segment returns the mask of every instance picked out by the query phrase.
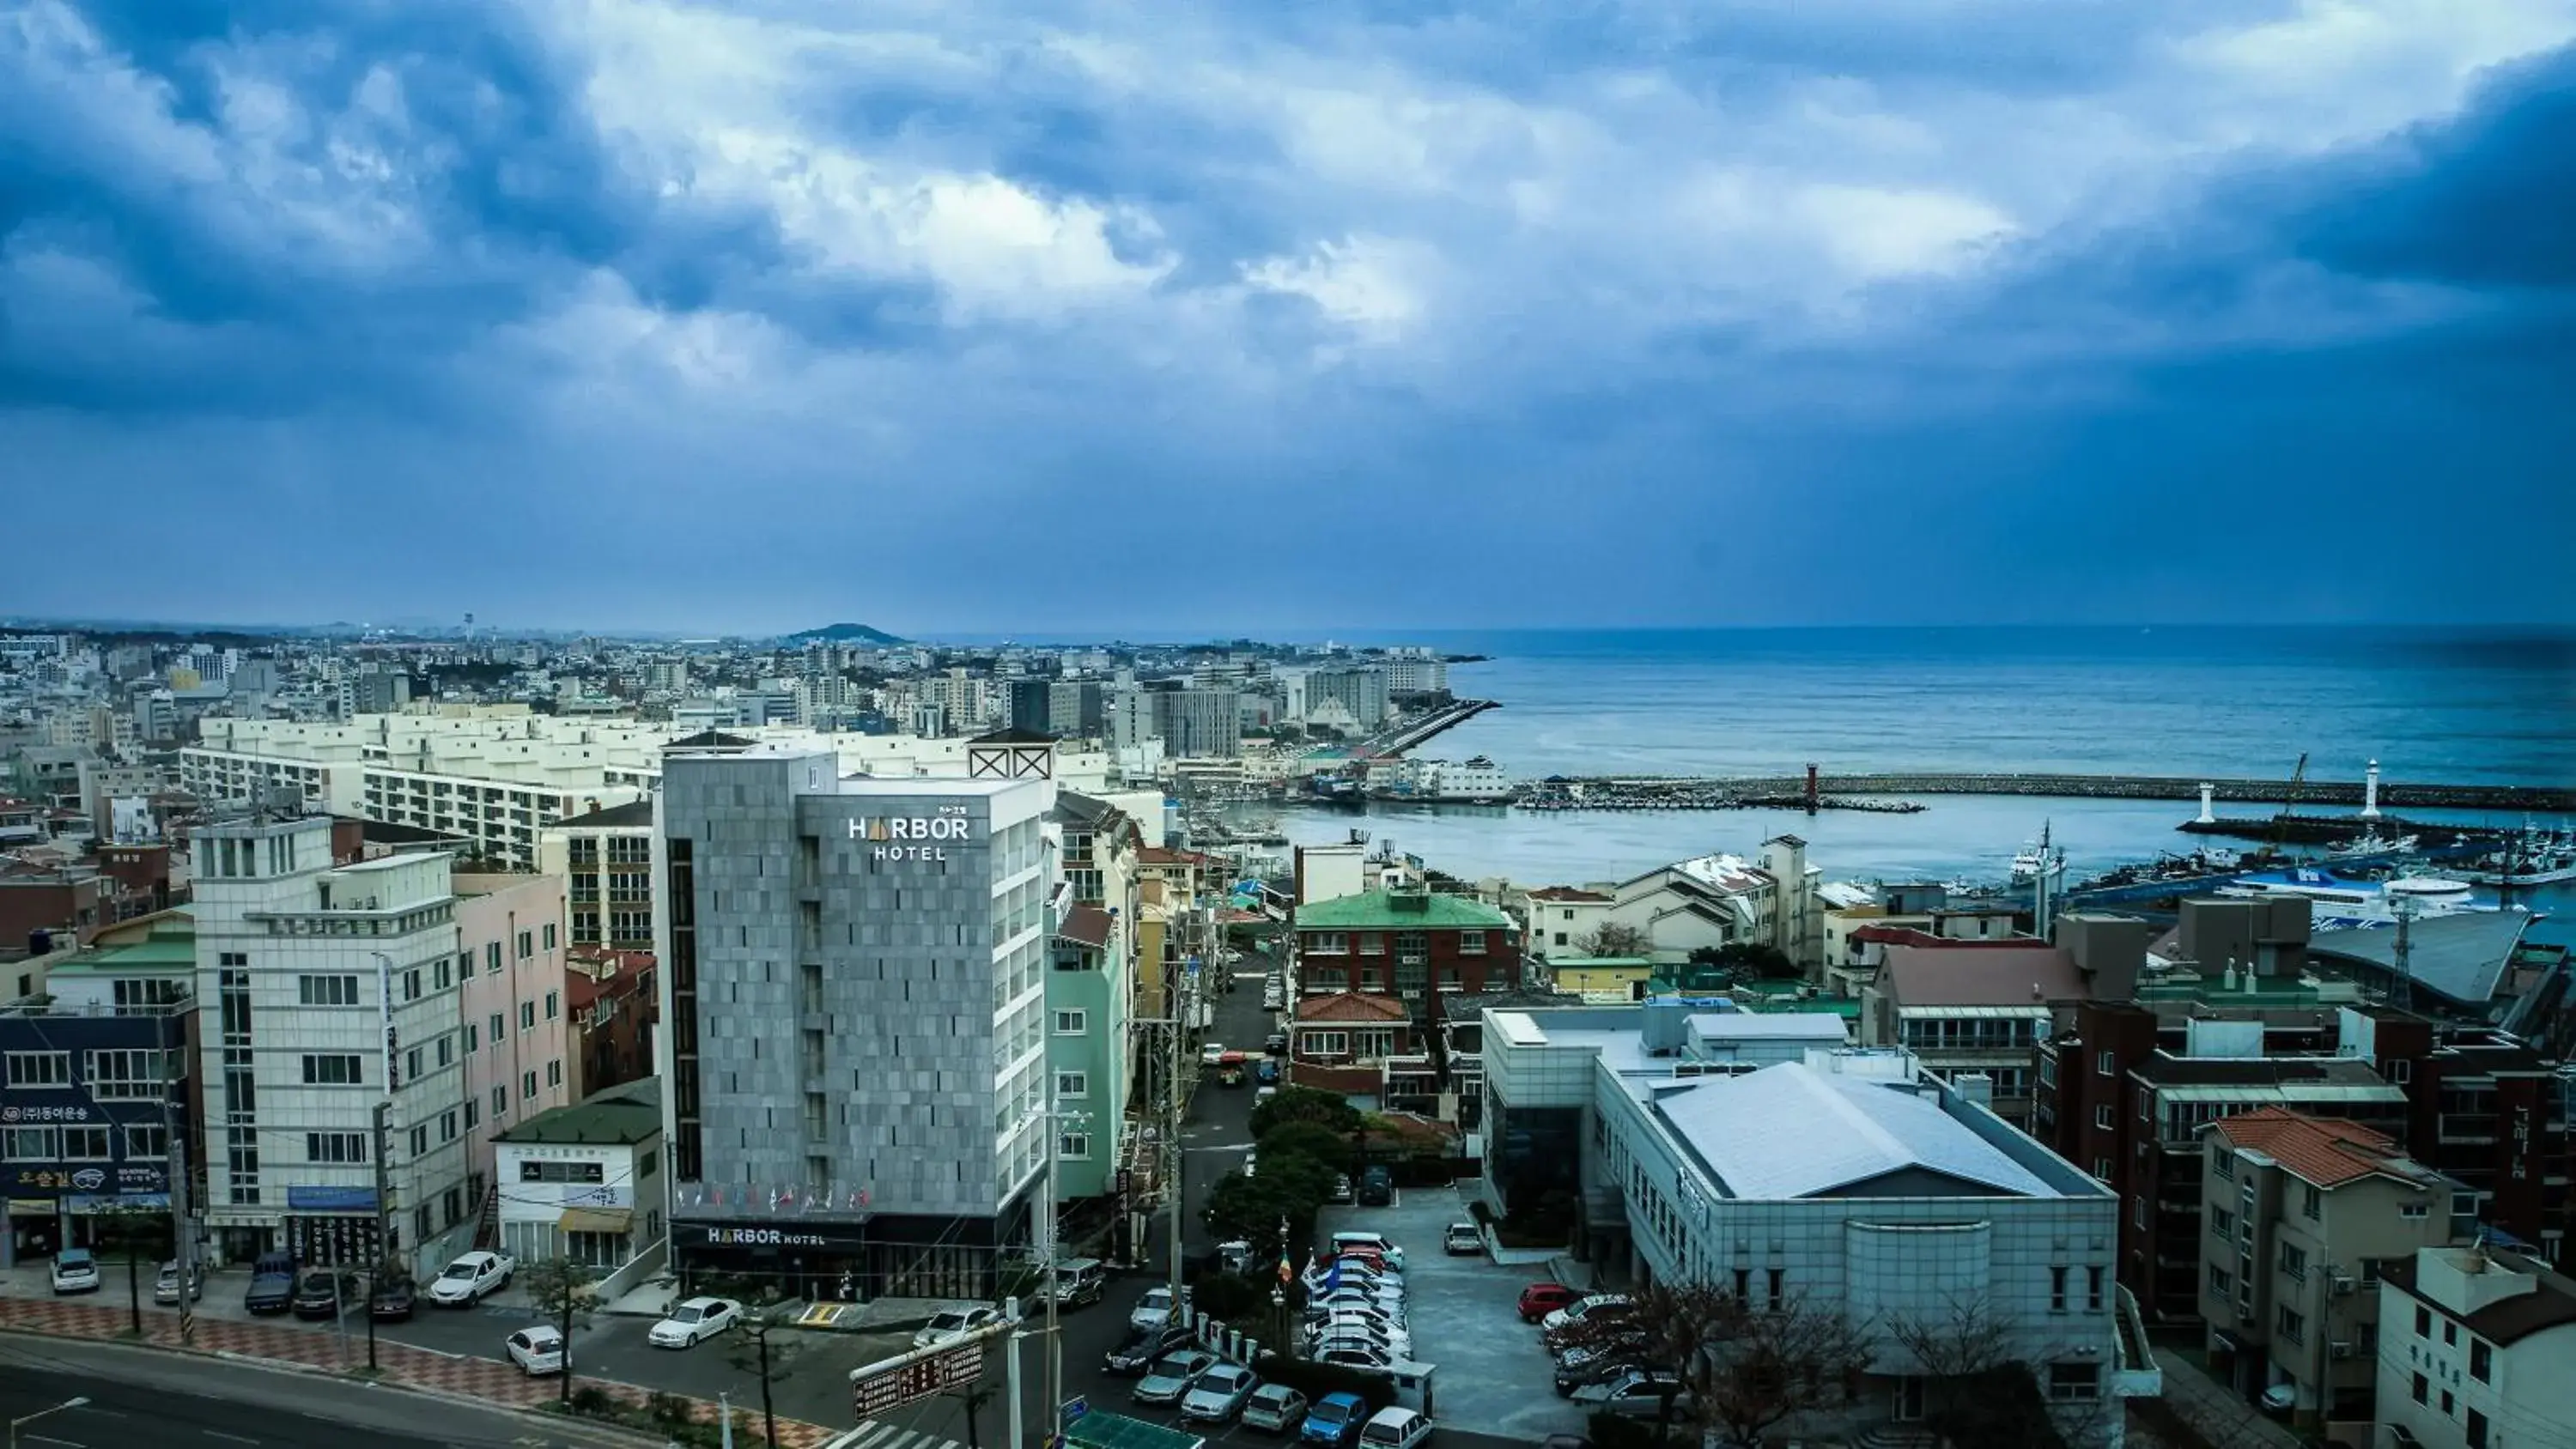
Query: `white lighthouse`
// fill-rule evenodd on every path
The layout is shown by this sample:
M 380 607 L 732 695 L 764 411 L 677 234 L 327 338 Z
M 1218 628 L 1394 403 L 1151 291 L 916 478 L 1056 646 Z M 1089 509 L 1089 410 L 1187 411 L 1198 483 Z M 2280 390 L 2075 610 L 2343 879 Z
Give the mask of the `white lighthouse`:
M 2380 818 L 2378 803 L 2380 776 L 2380 765 L 2375 758 L 2367 763 L 2364 786 L 2365 796 L 2359 819 L 2375 821 Z

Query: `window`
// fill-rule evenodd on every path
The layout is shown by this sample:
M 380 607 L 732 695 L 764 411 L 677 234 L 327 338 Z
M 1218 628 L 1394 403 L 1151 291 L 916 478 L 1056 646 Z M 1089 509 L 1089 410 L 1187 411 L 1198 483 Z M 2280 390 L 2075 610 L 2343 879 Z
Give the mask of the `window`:
M 1077 1160 L 1088 1160 L 1091 1152 L 1091 1140 L 1088 1134 L 1070 1133 L 1059 1136 L 1058 1155 L 1060 1159 Z
M 441 1114 L 440 1129 L 440 1141 L 445 1142 L 453 1142 L 459 1134 L 459 1115 L 454 1109 Z
M 2482 1383 L 2490 1382 L 2492 1367 L 2492 1346 L 2483 1340 L 2472 1337 L 2468 1358 L 2468 1372 L 2472 1380 Z
M 1358 935 L 1358 954 L 1365 956 L 1383 955 L 1385 951 L 1385 936 L 1380 932 L 1365 932 Z
M 1458 952 L 1463 955 L 1481 955 L 1487 952 L 1487 932 L 1479 930 L 1460 931 L 1458 938 Z
M 6 1053 L 7 1086 L 33 1088 L 68 1087 L 70 1083 L 69 1051 L 31 1051 Z
M 153 1101 L 162 1099 L 169 1089 L 169 1062 L 164 1052 L 156 1049 L 98 1049 L 86 1053 L 84 1078 L 94 1100 Z
M 338 975 L 303 975 L 299 977 L 299 1003 L 307 1007 L 336 1007 L 360 1005 L 358 979 L 354 974 Z
M 1767 1283 L 1766 1283 L 1768 1307 L 1774 1311 L 1781 1309 L 1784 1303 L 1785 1273 L 1783 1269 L 1774 1267 L 1766 1270 Z
M 405 1056 L 407 1077 L 415 1081 L 424 1074 L 423 1048 L 414 1047 L 407 1050 Z
M 537 1094 L 537 1080 L 536 1073 L 532 1070 L 522 1073 L 521 1094 L 523 1101 L 532 1100 Z
M 2427 1377 L 2424 1373 L 2418 1372 L 2412 1375 L 2411 1388 L 2411 1398 L 2420 1405 L 2427 1403 L 2429 1386 Z
M 454 980 L 449 960 L 443 955 L 433 965 L 433 991 L 444 992 L 452 986 Z
M 489 1016 L 488 1025 L 488 1037 L 496 1047 L 507 1038 L 507 1020 L 504 1014 L 494 1013 Z
M 2106 1269 L 2101 1266 L 2088 1266 L 2086 1270 L 2088 1310 L 2099 1312 L 2104 1309 L 2106 1300 Z
M 2146 1229 L 2148 1218 L 2148 1202 L 2144 1194 L 2131 1197 L 2133 1227 L 2142 1231 Z
M 536 1003 L 532 1001 L 519 1003 L 519 1026 L 522 1031 L 533 1031 L 535 1024 Z
M 2098 1398 L 2100 1389 L 2100 1366 L 2098 1362 L 2061 1362 L 2050 1364 L 2047 1396 L 2053 1401 L 2078 1401 Z
M 105 1161 L 111 1159 L 111 1133 L 108 1125 L 77 1125 L 63 1127 L 62 1132 L 63 1155 L 66 1160 L 79 1161 Z
M 59 1132 L 53 1128 L 0 1128 L 0 1154 L 11 1160 L 53 1162 L 61 1159 Z
M 2314 1184 L 2302 1184 L 2302 1214 L 2310 1220 L 2320 1220 L 2322 1213 L 2322 1191 Z
M 2411 1060 L 2403 1059 L 2392 1059 L 2382 1063 L 2387 1080 L 2394 1085 L 2404 1086 L 2411 1083 Z
M 2111 1130 L 2114 1126 L 2114 1109 L 2107 1103 L 2096 1106 L 2094 1117 L 2096 1129 Z
M 2234 1214 L 2229 1210 L 2222 1208 L 2213 1208 L 2210 1212 L 2210 1221 L 2213 1234 L 2223 1239 L 2232 1238 L 2235 1224 Z
M 1056 1094 L 1059 1100 L 1087 1098 L 1087 1073 L 1078 1071 L 1064 1071 L 1056 1073 Z
M 480 1101 L 470 1095 L 462 1103 L 463 1120 L 465 1130 L 470 1133 L 477 1127 L 480 1116 Z
M 480 1027 L 476 1023 L 466 1022 L 462 1028 L 464 1053 L 470 1056 L 479 1049 Z
M 486 943 L 485 948 L 486 974 L 497 974 L 502 968 L 502 946 L 498 941 Z
M 495 1085 L 491 1090 L 491 1111 L 496 1121 L 507 1112 L 507 1085 Z
M 2469 1449 L 2488 1449 L 2489 1441 L 2488 1420 L 2482 1412 L 2473 1408 L 2466 1411 L 2464 1424 L 2465 1430 L 2465 1441 Z
M 562 1063 L 559 1058 L 548 1062 L 546 1071 L 547 1085 L 551 1087 L 560 1087 L 562 1083 Z
M 2116 1060 L 2114 1052 L 2104 1051 L 2097 1054 L 2097 1075 L 2108 1077 L 2116 1075 Z
M 551 952 L 557 948 L 557 925 L 550 923 L 542 925 L 541 932 L 543 950 Z
M 435 1043 L 435 1061 L 437 1066 L 443 1068 L 453 1064 L 455 1043 L 452 1035 L 442 1035 Z
M 2233 1278 L 2231 1273 L 2223 1267 L 2213 1265 L 2208 1269 L 2209 1287 L 2214 1295 L 2223 1299 L 2231 1296 L 2233 1288 Z
M 556 991 L 549 991 L 545 998 L 545 1019 L 554 1020 L 560 1016 L 560 993 Z
M 2414 1332 L 2417 1337 L 2430 1339 L 2431 1331 L 2431 1316 L 2428 1308 L 2420 1305 L 2414 1309 Z
M 2442 1338 L 2445 1346 L 2457 1346 L 2457 1340 L 2458 1324 L 2446 1318 L 2442 1325 Z
M 1061 1035 L 1083 1035 L 1087 1033 L 1087 1011 L 1080 1009 L 1055 1011 L 1055 1033 Z
M 165 1159 L 168 1154 L 168 1135 L 166 1127 L 160 1124 L 137 1124 L 127 1124 L 123 1129 L 125 1140 L 125 1157 L 129 1159 Z
M 365 1133 L 357 1132 L 308 1132 L 307 1137 L 307 1161 L 313 1163 L 338 1164 L 360 1164 L 367 1161 Z
M 2234 1180 L 2234 1160 L 2232 1151 L 2222 1143 L 2213 1145 L 2211 1156 L 2210 1170 L 2214 1176 L 2222 1180 Z
M 2280 1274 L 2296 1282 L 2305 1282 L 2307 1259 L 2304 1249 L 2294 1245 L 2281 1244 L 2277 1257 Z
M 2066 1312 L 2069 1306 L 2069 1269 L 2064 1266 L 2053 1266 L 2050 1270 L 2050 1312 Z
M 2447 1416 L 2454 1414 L 2456 1401 L 2453 1392 L 2448 1389 L 2442 1389 L 2439 1396 L 2439 1406 L 2442 1413 Z
M 1310 955 L 1349 955 L 1349 939 L 1347 933 L 1338 931 L 1307 932 L 1304 937 L 1303 952 Z
M 2094 1162 L 2092 1176 L 2098 1181 L 2108 1185 L 2112 1180 L 2112 1159 L 2105 1157 L 2097 1157 Z
M 302 1057 L 302 1082 L 307 1085 L 362 1085 L 361 1058 L 358 1054 L 307 1054 Z
M 521 960 L 529 959 L 535 954 L 533 933 L 529 931 L 519 931 L 516 936 L 517 958 Z
M 422 973 L 417 967 L 404 971 L 402 982 L 402 1000 L 406 1002 L 417 1001 L 424 993 L 424 983 Z
M 429 1149 L 429 1129 L 426 1123 L 411 1127 L 408 1137 L 411 1156 L 416 1159 L 426 1154 Z
M 2284 1305 L 2278 1311 L 2276 1326 L 2279 1336 L 2292 1343 L 2304 1343 L 2304 1315 Z

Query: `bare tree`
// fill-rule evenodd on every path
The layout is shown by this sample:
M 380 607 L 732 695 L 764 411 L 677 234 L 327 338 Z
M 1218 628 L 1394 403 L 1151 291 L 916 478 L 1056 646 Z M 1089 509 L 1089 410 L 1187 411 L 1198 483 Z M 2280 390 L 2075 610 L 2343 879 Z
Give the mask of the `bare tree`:
M 772 1331 L 779 1326 L 772 1315 L 774 1303 L 766 1297 L 761 1301 L 745 1305 L 735 1321 L 740 1337 L 727 1356 L 728 1363 L 738 1370 L 755 1375 L 760 1394 L 764 1442 L 772 1446 L 778 1443 L 772 1389 L 787 1367 L 798 1355 L 799 1349 L 788 1340 L 772 1341 Z
M 590 1321 L 592 1302 L 590 1270 L 565 1258 L 549 1258 L 532 1262 L 520 1270 L 522 1283 L 532 1305 L 545 1320 L 556 1323 L 563 1340 L 563 1369 L 560 1388 L 562 1401 L 570 1402 L 574 1372 L 573 1337 L 576 1327 L 585 1325 Z
M 1998 1312 L 1982 1294 L 1951 1297 L 1938 1312 L 1890 1318 L 1886 1333 L 1920 1368 L 1926 1381 L 1927 1419 L 1935 1430 L 1997 1449 L 2092 1449 L 2111 1441 L 2110 1425 L 2126 1411 L 2107 1381 L 2099 1381 L 2090 1400 L 2051 1400 L 2045 1392 L 2051 1362 L 2074 1357 L 2108 1368 L 2099 1344 L 2034 1344 L 2015 1322 Z
M 1585 955 L 1591 957 L 1643 957 L 1650 953 L 1651 945 L 1646 932 L 1631 924 L 1615 921 L 1604 921 L 1593 930 L 1577 939 L 1575 946 Z
M 1663 1404 L 1660 1420 L 1678 1417 L 1735 1443 L 1756 1443 L 1766 1430 L 1796 1415 L 1838 1403 L 1870 1357 L 1868 1335 L 1835 1305 L 1788 1298 L 1775 1306 L 1757 1307 L 1733 1294 L 1706 1284 L 1655 1284 L 1634 1293 L 1625 1313 L 1597 1313 L 1559 1340 L 1598 1348 L 1661 1367 L 1678 1383 L 1680 1398 Z

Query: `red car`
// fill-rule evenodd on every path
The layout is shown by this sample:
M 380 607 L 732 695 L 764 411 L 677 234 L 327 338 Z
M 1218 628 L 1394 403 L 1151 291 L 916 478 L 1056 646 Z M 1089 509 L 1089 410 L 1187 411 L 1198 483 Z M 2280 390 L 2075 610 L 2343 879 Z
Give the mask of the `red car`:
M 1582 1292 L 1562 1284 L 1550 1282 L 1533 1284 L 1525 1288 L 1518 1301 L 1518 1312 L 1524 1322 L 1536 1323 L 1550 1313 L 1568 1306 L 1585 1296 Z

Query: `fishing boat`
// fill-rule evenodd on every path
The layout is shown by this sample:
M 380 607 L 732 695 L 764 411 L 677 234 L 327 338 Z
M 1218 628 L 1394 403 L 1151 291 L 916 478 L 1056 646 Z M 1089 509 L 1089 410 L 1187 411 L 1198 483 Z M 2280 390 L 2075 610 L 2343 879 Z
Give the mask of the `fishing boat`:
M 2419 835 L 2407 834 L 2391 839 L 2380 836 L 2375 828 L 2341 846 L 2325 852 L 2321 859 L 2329 861 L 2411 853 L 2421 844 Z
M 2313 929 L 2387 927 L 2396 923 L 2402 901 L 2419 918 L 2497 909 L 2474 901 L 2469 882 L 2431 875 L 2402 875 L 2384 881 L 2342 876 L 2320 867 L 2301 867 L 2246 875 L 2216 889 L 2218 895 L 2245 898 L 2303 897 L 2311 902 Z
M 2576 881 L 2576 830 L 2548 830 L 2527 824 L 2520 833 L 2507 838 L 2503 849 L 2489 858 L 2486 866 L 2475 872 L 2479 879 L 2502 888 L 2522 888 Z

